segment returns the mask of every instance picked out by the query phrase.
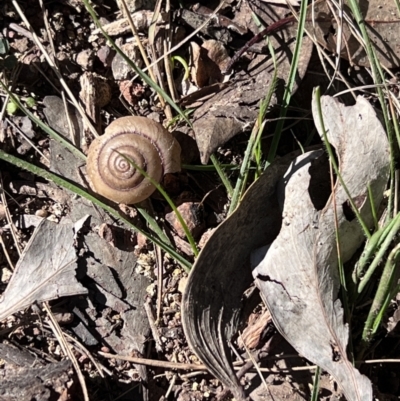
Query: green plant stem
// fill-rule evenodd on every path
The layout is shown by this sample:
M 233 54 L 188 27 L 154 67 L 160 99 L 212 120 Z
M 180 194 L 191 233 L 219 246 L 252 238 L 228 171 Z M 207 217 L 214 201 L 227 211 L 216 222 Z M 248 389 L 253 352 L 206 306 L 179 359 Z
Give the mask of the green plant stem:
M 358 293 L 361 293 L 372 276 L 376 269 L 383 259 L 389 247 L 393 241 L 397 233 L 400 229 L 400 214 L 397 214 L 395 218 L 393 223 L 391 224 L 391 228 L 388 234 L 384 240 L 379 250 L 374 259 L 367 270 L 364 276 L 360 282 L 358 288 Z
M 366 23 L 359 7 L 359 1 L 355 0 L 349 0 L 348 2 L 355 19 L 359 28 L 365 44 L 365 48 L 371 68 L 374 83 L 376 84 L 376 88 L 381 106 L 386 130 L 388 136 L 391 154 L 390 159 L 390 186 L 393 190 L 394 186 L 395 163 L 394 156 L 394 141 L 393 126 L 390 120 L 386 106 L 385 97 L 383 89 L 389 92 L 386 84 L 385 77 L 378 58 L 377 58 L 376 53 L 368 34 Z M 394 195 L 392 190 L 389 198 L 388 207 L 388 218 L 393 217 L 393 203 Z
M 239 175 L 236 182 L 235 188 L 233 192 L 229 209 L 228 214 L 229 215 L 236 209 L 238 205 L 244 189 L 246 183 L 250 161 L 250 159 L 255 141 L 258 133 L 257 124 L 253 128 L 253 129 L 249 139 L 245 152 L 241 166 Z
M 359 279 L 364 273 L 364 271 L 368 263 L 376 252 L 380 248 L 392 229 L 395 223 L 396 223 L 396 219 L 393 219 L 384 226 L 380 228 L 375 232 L 373 234 L 366 244 L 363 252 L 357 263 L 356 267 L 353 274 L 353 279 L 354 283 L 358 284 Z
M 301 3 L 298 24 L 296 39 L 296 43 L 290 68 L 287 85 L 284 92 L 280 114 L 280 118 L 277 123 L 277 126 L 275 130 L 270 149 L 268 154 L 266 168 L 274 160 L 279 144 L 284 123 L 284 119 L 286 116 L 293 90 L 298 70 L 298 66 L 304 31 L 307 11 L 307 1 L 302 1 Z
M 191 263 L 186 260 L 180 255 L 170 245 L 166 244 L 158 238 L 137 227 L 130 222 L 127 217 L 117 210 L 90 194 L 80 187 L 55 174 L 38 167 L 16 157 L 8 154 L 1 150 L 0 151 L 0 159 L 26 170 L 34 174 L 52 182 L 88 200 L 97 206 L 101 208 L 117 219 L 123 222 L 126 226 L 135 231 L 140 233 L 170 254 L 179 263 L 188 271 L 191 269 Z
M 232 197 L 233 189 L 232 184 L 219 163 L 216 157 L 212 154 L 210 157 L 214 167 L 222 181 L 227 191 L 229 197 Z
M 372 304 L 367 318 L 364 327 L 362 338 L 364 348 L 368 347 L 369 344 L 378 327 L 379 327 L 384 314 L 389 303 L 398 264 L 397 262 L 400 254 L 400 244 L 397 244 L 391 251 L 387 260 Z
M 140 174 L 150 181 L 153 186 L 159 191 L 170 206 L 176 215 L 181 225 L 190 244 L 192 249 L 195 256 L 197 256 L 199 252 L 197 248 L 196 244 L 193 238 L 187 225 L 179 211 L 172 200 L 160 184 L 156 181 L 149 175 L 148 175 L 146 171 L 141 168 L 129 158 L 120 152 L 115 151 L 136 169 L 140 172 Z
M 379 228 L 379 224 L 376 207 L 373 197 L 372 189 L 370 184 L 368 184 L 368 198 L 370 203 L 372 216 L 373 218 L 375 230 L 376 232 Z
M 174 55 L 176 56 L 171 56 L 171 60 L 173 64 L 176 61 L 178 61 L 183 67 L 185 71 L 183 78 L 184 81 L 188 79 L 190 75 L 190 70 L 188 64 L 184 58 L 178 55 Z
M 313 382 L 312 392 L 311 396 L 310 401 L 318 401 L 319 390 L 320 388 L 320 383 L 321 369 L 318 365 L 315 371 Z

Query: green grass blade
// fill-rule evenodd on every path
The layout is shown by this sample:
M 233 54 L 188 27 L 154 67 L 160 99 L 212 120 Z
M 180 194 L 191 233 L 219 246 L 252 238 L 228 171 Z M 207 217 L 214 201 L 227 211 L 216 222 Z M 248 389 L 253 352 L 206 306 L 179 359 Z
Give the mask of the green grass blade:
M 380 324 L 390 300 L 391 295 L 398 265 L 397 261 L 400 255 L 400 244 L 396 244 L 398 245 L 391 251 L 387 260 L 372 304 L 367 318 L 364 327 L 362 338 L 364 348 L 367 347 Z
M 60 186 L 88 200 L 97 206 L 101 208 L 117 219 L 123 222 L 126 226 L 135 231 L 139 232 L 151 241 L 158 245 L 166 252 L 167 252 L 188 271 L 191 267 L 191 263 L 189 262 L 180 255 L 169 245 L 163 242 L 158 238 L 133 225 L 122 213 L 88 193 L 87 191 L 59 176 L 29 163 L 14 156 L 8 154 L 0 149 L 0 159 L 1 159 L 18 167 L 26 170 L 49 181 L 51 181 Z
M 277 151 L 281 136 L 284 123 L 284 119 L 286 116 L 293 90 L 298 70 L 298 67 L 304 32 L 307 8 L 307 1 L 302 1 L 301 3 L 299 17 L 295 48 L 293 54 L 293 58 L 291 63 L 287 86 L 285 87 L 280 114 L 280 119 L 279 119 L 275 130 L 270 149 L 268 154 L 266 168 L 274 160 Z
M 310 401 L 318 401 L 319 398 L 318 398 L 320 387 L 320 383 L 321 369 L 318 365 L 317 368 L 315 371 L 313 382 L 312 394 L 311 395 Z
M 368 263 L 376 253 L 381 247 L 385 240 L 387 238 L 396 222 L 396 219 L 393 219 L 388 222 L 384 226 L 373 233 L 371 237 L 367 242 L 365 246 L 364 250 L 361 256 L 357 262 L 356 267 L 353 274 L 353 279 L 356 284 L 364 273 L 364 271 Z M 379 264 L 380 260 L 378 256 L 377 264 Z
M 141 207 L 137 205 L 135 207 L 142 216 L 145 219 L 149 226 L 155 234 L 159 237 L 161 241 L 171 246 L 172 246 L 171 242 L 167 235 L 166 235 L 158 224 L 156 220 L 142 207 Z
M 371 208 L 372 215 L 374 223 L 375 230 L 378 230 L 379 228 L 379 224 L 377 212 L 375 203 L 373 197 L 372 189 L 370 184 L 368 184 L 368 198 Z
M 364 276 L 360 282 L 358 288 L 358 293 L 361 293 L 364 289 L 367 283 L 368 283 L 376 269 L 384 258 L 386 253 L 396 236 L 400 229 L 400 214 L 397 214 L 393 222 L 390 223 L 391 230 L 385 238 L 374 259 L 367 270 Z
M 224 170 L 221 166 L 214 154 L 213 153 L 210 157 L 211 162 L 212 160 L 213 165 L 219 176 L 227 191 L 228 196 L 231 197 L 233 192 L 233 188 L 231 183 Z
M 69 141 L 45 124 L 26 108 L 17 96 L 16 97 L 0 79 L 0 85 L 3 89 L 9 96 L 12 101 L 22 110 L 24 114 L 30 118 L 33 122 L 49 135 L 49 137 L 60 142 L 63 146 L 69 150 L 75 155 L 83 160 L 86 160 L 86 155 L 77 148 Z
M 125 155 L 117 151 L 116 151 L 119 155 L 123 157 L 127 162 L 140 172 L 140 174 L 150 181 L 153 186 L 159 191 L 170 206 L 176 215 L 181 225 L 190 244 L 192 249 L 195 256 L 197 256 L 199 252 L 197 248 L 196 244 L 193 238 L 187 225 L 179 211 L 172 200 L 162 186 L 150 176 L 148 175 L 146 171 L 141 168 Z

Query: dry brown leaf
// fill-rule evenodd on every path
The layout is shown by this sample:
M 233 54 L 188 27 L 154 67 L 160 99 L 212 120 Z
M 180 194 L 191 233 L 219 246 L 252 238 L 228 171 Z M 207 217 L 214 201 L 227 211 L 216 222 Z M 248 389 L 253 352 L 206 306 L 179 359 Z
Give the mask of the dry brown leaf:
M 229 57 L 225 48 L 221 43 L 215 40 L 208 40 L 200 47 L 196 42 L 191 42 L 191 62 L 190 71 L 193 82 L 200 88 L 202 88 L 207 85 L 222 82 L 223 78 L 220 65 L 224 66 L 225 64 L 229 62 Z
M 337 220 L 342 262 L 348 261 L 365 239 L 358 219 L 347 214 L 348 198 L 344 189 L 338 180 L 335 185 L 335 201 L 331 194 L 325 206 L 316 196 L 320 184 L 315 177 L 321 170 L 315 167 L 322 154 L 315 150 L 295 159 L 281 183 L 282 191 L 283 223 L 279 235 L 269 248 L 262 262 L 254 269 L 253 274 L 277 329 L 300 354 L 330 373 L 342 389 L 348 401 L 372 401 L 372 387 L 370 381 L 359 373 L 347 358 L 346 350 L 349 333 L 348 325 L 343 322 L 343 310 L 338 296 L 339 286 L 338 259 L 335 232 L 335 212 Z M 331 97 L 322 97 L 321 101 L 323 118 L 329 141 L 335 147 L 339 162 L 340 173 L 366 225 L 372 228 L 373 220 L 367 187 L 370 186 L 376 207 L 380 204 L 389 174 L 389 147 L 385 132 L 371 105 L 363 98 L 359 97 L 355 106 L 346 107 Z M 318 131 L 322 137 L 322 125 L 319 119 L 315 96 L 313 102 L 313 113 Z
M 76 280 L 75 273 L 77 259 L 74 246 L 74 224 L 57 224 L 44 219 L 36 229 L 19 260 L 13 275 L 0 301 L 0 321 L 15 313 L 24 309 L 36 302 L 44 302 L 64 296 L 87 294 L 87 290 Z

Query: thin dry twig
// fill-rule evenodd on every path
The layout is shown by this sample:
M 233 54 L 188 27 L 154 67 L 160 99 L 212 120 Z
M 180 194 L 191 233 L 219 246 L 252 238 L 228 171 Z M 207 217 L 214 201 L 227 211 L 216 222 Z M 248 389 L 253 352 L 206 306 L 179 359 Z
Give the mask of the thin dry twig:
M 94 358 L 90 351 L 85 348 L 82 344 L 73 337 L 70 335 L 66 333 L 64 333 L 65 337 L 69 339 L 70 341 L 74 343 L 75 348 L 83 355 L 89 358 L 93 364 L 96 368 L 100 376 L 103 378 L 105 377 L 103 373 L 103 371 L 107 373 L 110 377 L 112 374 L 112 372 Z
M 156 320 L 159 321 L 161 316 L 162 301 L 163 295 L 163 264 L 162 251 L 161 249 L 157 244 L 156 249 L 156 254 L 157 276 L 157 301 Z
M 13 121 L 8 118 L 4 119 L 8 122 L 8 124 L 12 125 L 16 131 L 17 132 L 22 136 L 25 141 L 29 143 L 32 147 L 38 153 L 49 163 L 50 163 L 50 159 L 46 156 L 44 154 L 30 139 L 30 138 L 26 136 L 26 135 Z
M 140 364 L 148 366 L 159 367 L 167 369 L 195 370 L 207 370 L 206 366 L 201 364 L 187 364 L 155 360 L 135 357 L 131 357 L 125 356 L 115 355 L 108 353 L 100 352 L 99 350 L 98 354 L 106 358 L 113 359 L 123 360 L 137 364 Z
M 78 377 L 82 390 L 85 401 L 89 401 L 89 397 L 84 377 L 79 367 L 79 365 L 65 338 L 64 334 L 61 329 L 58 323 L 50 309 L 50 308 L 47 302 L 44 302 L 43 305 L 46 312 L 49 317 L 49 321 L 48 322 L 63 351 L 67 355 L 71 361 L 74 367 Z
M 189 35 L 184 39 L 168 51 L 167 54 L 164 54 L 149 65 L 152 67 L 155 65 L 164 58 L 164 57 L 169 55 L 180 48 L 181 46 L 187 42 L 205 27 L 211 20 L 215 18 L 218 12 L 223 6 L 225 4 L 225 0 L 222 0 L 220 4 L 217 6 L 212 14 L 210 14 L 209 18 Z M 139 76 L 140 75 L 136 75 L 132 80 L 136 80 Z M 146 72 L 147 71 L 147 67 L 141 71 Z
M 177 376 L 178 375 L 174 374 L 170 382 L 167 392 L 165 394 L 165 399 L 168 399 L 169 395 L 171 394 L 173 387 L 175 384 L 177 377 Z
M 5 192 L 4 187 L 2 175 L 0 173 L 0 195 L 2 203 L 4 208 L 5 214 L 14 242 L 14 244 L 18 252 L 19 256 L 21 256 L 22 252 L 18 239 L 17 232 L 16 228 L 12 220 L 10 212 L 9 212 L 7 200 L 5 196 Z
M 148 319 L 150 327 L 156 347 L 157 352 L 162 352 L 162 345 L 155 321 L 152 308 L 150 302 L 146 301 L 144 304 L 144 306 Z
M 140 37 L 135 25 L 134 24 L 130 13 L 126 4 L 125 0 L 121 0 L 121 4 L 122 4 L 124 10 L 124 14 L 125 14 L 128 21 L 133 34 L 135 38 L 144 62 L 149 72 L 150 77 L 153 81 L 153 82 L 157 83 L 156 77 L 154 75 L 153 71 L 151 67 L 145 50 L 140 39 Z M 166 105 L 165 101 L 161 95 L 157 93 L 157 95 L 161 104 L 162 108 L 165 109 Z
M 6 246 L 4 242 L 2 233 L 0 233 L 0 243 L 2 247 L 4 254 L 6 257 L 8 263 L 12 271 L 16 270 L 15 269 L 15 266 L 14 266 L 9 254 Z
M 207 370 L 206 366 L 202 364 L 189 364 L 155 360 L 151 359 L 116 355 L 99 351 L 98 354 L 109 359 L 116 359 L 149 366 L 165 368 L 166 369 L 194 370 L 201 371 Z M 261 372 L 274 373 L 283 373 L 297 371 L 305 371 L 314 370 L 318 367 L 315 365 L 306 366 L 292 367 L 283 369 L 275 368 L 270 369 L 268 368 L 259 368 Z M 377 359 L 375 360 L 358 361 L 357 364 L 370 364 L 393 363 L 400 363 L 400 359 Z M 265 358 L 261 358 L 264 360 L 275 360 L 295 357 L 300 358 L 299 355 L 275 355 Z M 235 370 L 241 369 L 242 363 L 233 363 Z M 245 363 L 249 362 L 245 359 Z
M 11 0 L 13 5 L 21 19 L 32 34 L 34 43 L 36 44 L 46 59 L 47 62 L 57 76 L 62 86 L 65 90 L 73 104 L 79 112 L 84 122 L 86 127 L 88 127 L 91 132 L 95 137 L 99 136 L 96 130 L 86 115 L 86 114 L 68 86 L 56 65 L 54 63 L 49 54 L 42 44 L 40 40 L 33 30 L 33 29 L 25 15 L 16 0 Z

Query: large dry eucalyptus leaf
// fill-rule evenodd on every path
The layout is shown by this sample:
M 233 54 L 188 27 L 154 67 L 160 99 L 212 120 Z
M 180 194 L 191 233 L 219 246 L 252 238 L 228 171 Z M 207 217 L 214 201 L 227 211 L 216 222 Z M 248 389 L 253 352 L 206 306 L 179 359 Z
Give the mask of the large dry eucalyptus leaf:
M 57 224 L 44 219 L 36 229 L 19 260 L 12 277 L 0 301 L 0 321 L 17 312 L 22 310 L 36 302 L 44 302 L 64 296 L 86 294 L 87 290 L 76 280 L 75 273 L 77 259 L 74 246 L 74 224 Z
M 189 276 L 183 299 L 182 309 L 183 313 L 182 321 L 186 337 L 192 349 L 215 377 L 234 393 L 237 400 L 244 399 L 244 394 L 232 366 L 230 352 L 227 344 L 237 331 L 242 304 L 241 300 L 243 292 L 248 288 L 252 280 L 249 261 L 251 250 L 263 244 L 271 242 L 278 234 L 281 222 L 281 215 L 276 194 L 276 184 L 289 165 L 293 157 L 289 156 L 273 163 L 259 180 L 249 188 L 242 201 L 241 207 L 232 214 L 213 234 L 201 252 Z
M 284 192 L 281 199 L 283 210 L 283 224 L 278 236 L 268 249 L 264 259 L 252 272 L 278 330 L 299 353 L 331 374 L 338 383 L 349 401 L 372 401 L 372 389 L 370 381 L 359 373 L 347 358 L 346 350 L 349 334 L 348 325 L 343 322 L 343 310 L 338 296 L 339 284 L 337 247 L 335 233 L 335 212 L 337 221 L 342 261 L 347 262 L 363 241 L 364 237 L 360 223 L 346 212 L 349 208 L 349 202 L 345 191 L 338 179 L 335 185 L 334 200 L 332 193 L 324 207 L 317 207 L 312 191 L 318 183 L 313 182 L 313 166 L 320 155 L 313 153 L 296 158 L 281 183 Z M 385 133 L 371 105 L 363 98 L 359 97 L 355 106 L 347 107 L 330 97 L 322 97 L 321 102 L 323 119 L 329 142 L 335 147 L 342 177 L 366 225 L 372 227 L 373 221 L 367 188 L 371 188 L 375 205 L 380 205 L 389 174 L 389 148 Z M 313 113 L 317 128 L 321 136 L 323 132 L 315 97 L 313 103 Z
M 377 56 L 381 64 L 389 68 L 400 67 L 400 13 L 394 0 L 371 0 L 367 1 L 363 0 L 358 2 L 363 19 L 366 24 L 368 34 L 371 41 L 374 46 Z M 339 31 L 338 26 L 339 19 L 335 8 L 329 6 L 327 1 L 321 1 L 316 3 L 314 8 L 315 22 L 315 34 L 318 41 L 320 43 L 331 51 L 336 53 L 338 36 Z M 352 13 L 348 5 L 350 1 L 346 0 L 344 8 L 345 15 L 349 18 L 343 18 L 340 55 L 357 65 L 369 67 L 369 61 L 363 46 L 353 33 L 350 27 L 349 20 L 355 27 L 357 25 L 352 17 Z M 308 29 L 313 30 L 310 21 Z M 333 16 L 332 9 L 336 14 L 336 18 Z M 311 8 L 309 14 L 311 18 Z

